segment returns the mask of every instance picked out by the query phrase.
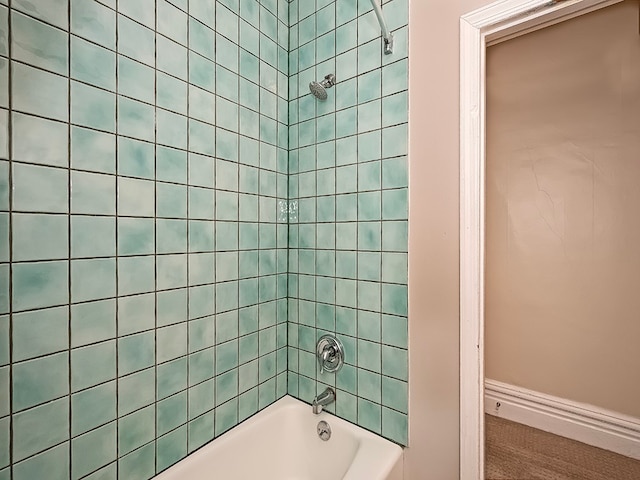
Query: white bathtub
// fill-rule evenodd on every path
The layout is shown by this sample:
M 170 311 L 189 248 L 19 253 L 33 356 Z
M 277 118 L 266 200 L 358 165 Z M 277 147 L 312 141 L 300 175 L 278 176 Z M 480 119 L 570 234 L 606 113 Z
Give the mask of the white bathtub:
M 402 449 L 397 445 L 325 412 L 315 416 L 310 406 L 291 397 L 286 396 L 159 475 L 156 480 L 277 480 L 402 480 Z M 319 438 L 316 430 L 319 420 L 327 421 L 332 431 L 331 438 L 325 442 Z

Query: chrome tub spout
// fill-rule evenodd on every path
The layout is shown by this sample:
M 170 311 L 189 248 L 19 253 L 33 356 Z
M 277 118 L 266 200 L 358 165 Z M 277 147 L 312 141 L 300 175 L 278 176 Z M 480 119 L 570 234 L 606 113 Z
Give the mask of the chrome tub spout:
M 336 396 L 335 391 L 331 387 L 327 387 L 322 393 L 316 396 L 313 400 L 312 405 L 313 413 L 318 414 L 322 412 L 324 406 L 328 405 L 335 402 Z

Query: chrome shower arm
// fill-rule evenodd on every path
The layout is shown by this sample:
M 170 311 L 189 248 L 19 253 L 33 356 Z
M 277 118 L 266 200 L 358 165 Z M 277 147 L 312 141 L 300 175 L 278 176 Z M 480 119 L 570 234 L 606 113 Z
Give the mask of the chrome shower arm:
M 384 19 L 380 5 L 378 4 L 378 0 L 370 0 L 381 28 L 384 44 L 384 54 L 391 54 L 393 51 L 393 34 L 388 28 Z

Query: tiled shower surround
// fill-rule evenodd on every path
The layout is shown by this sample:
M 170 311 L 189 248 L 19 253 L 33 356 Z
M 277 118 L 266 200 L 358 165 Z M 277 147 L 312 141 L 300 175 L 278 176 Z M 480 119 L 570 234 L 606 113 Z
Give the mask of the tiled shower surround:
M 400 443 L 406 443 L 407 384 L 406 251 L 407 1 L 393 0 L 385 4 L 385 16 L 396 34 L 396 53 L 384 57 L 369 0 L 219 0 L 0 0 L 0 479 L 148 479 L 288 392 L 309 401 L 325 383 L 338 387 L 337 414 Z M 347 347 L 347 365 L 338 375 L 318 375 L 311 352 L 317 335 L 334 330 Z M 322 104 L 307 95 L 306 83 L 333 71 L 339 82 Z M 278 222 L 278 201 L 290 198 L 300 205 L 297 223 Z
M 298 201 L 298 221 L 289 227 L 289 282 L 288 393 L 309 402 L 329 384 L 337 389 L 336 403 L 328 408 L 340 416 L 402 444 L 407 443 L 407 260 L 408 194 L 407 145 L 408 98 L 407 82 L 408 0 L 393 0 L 384 4 L 385 19 L 396 37 L 393 55 L 383 55 L 379 25 L 369 0 L 347 1 L 293 0 L 290 11 L 289 116 L 289 197 Z M 316 338 L 327 332 L 335 333 L 345 346 L 346 358 L 344 368 L 335 374 L 319 373 L 315 353 Z M 335 74 L 338 84 L 328 91 L 328 99 L 322 103 L 309 94 L 308 82 L 322 79 L 329 73 Z

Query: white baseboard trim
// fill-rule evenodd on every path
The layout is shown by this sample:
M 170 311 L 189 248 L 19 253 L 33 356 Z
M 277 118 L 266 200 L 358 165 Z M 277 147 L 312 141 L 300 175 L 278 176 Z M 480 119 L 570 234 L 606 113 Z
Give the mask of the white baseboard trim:
M 485 383 L 485 413 L 517 422 L 552 433 L 640 460 L 640 419 L 581 403 L 552 396 L 487 379 Z

